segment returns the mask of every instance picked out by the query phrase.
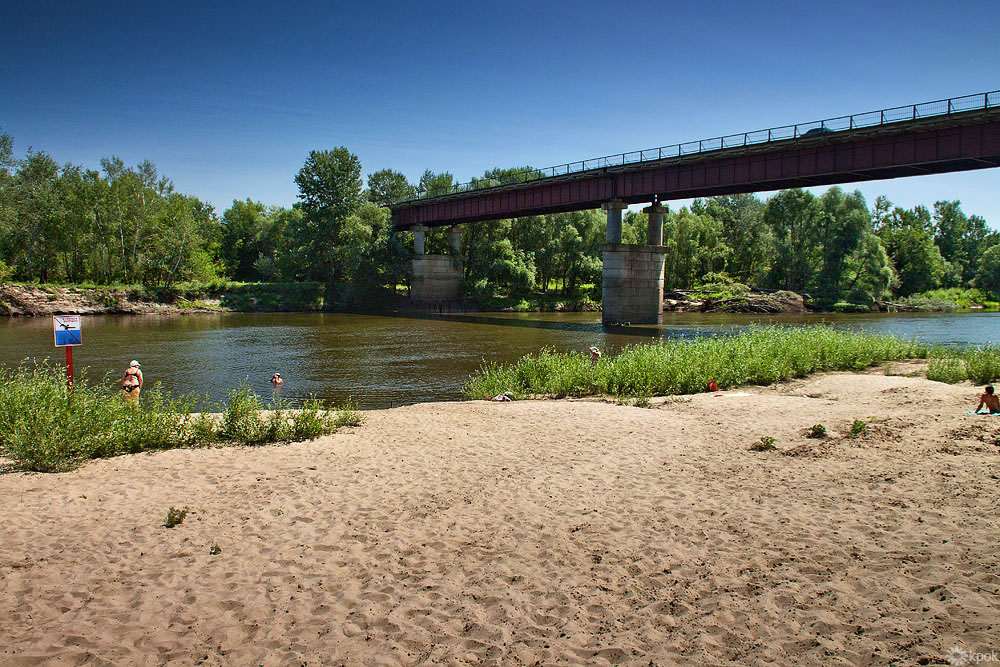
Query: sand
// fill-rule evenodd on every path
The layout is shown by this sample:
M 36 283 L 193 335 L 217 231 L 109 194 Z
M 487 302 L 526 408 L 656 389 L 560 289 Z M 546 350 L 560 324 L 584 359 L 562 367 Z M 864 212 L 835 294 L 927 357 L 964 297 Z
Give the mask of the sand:
M 946 664 L 950 649 L 1000 654 L 1000 565 L 998 503 L 1000 417 L 969 416 L 978 390 L 878 372 L 825 374 L 769 388 L 748 388 L 675 400 L 654 399 L 651 409 L 594 401 L 476 402 L 425 404 L 368 413 L 366 425 L 311 442 L 281 446 L 174 451 L 91 462 L 71 474 L 0 474 L 3 514 L 0 544 L 0 665 L 373 665 L 840 665 Z M 171 506 L 191 509 L 181 526 L 162 525 Z M 776 438 L 777 452 L 747 451 L 762 435 Z M 843 437 L 855 418 L 872 422 L 858 438 Z M 809 440 L 805 430 L 821 422 L 830 437 Z

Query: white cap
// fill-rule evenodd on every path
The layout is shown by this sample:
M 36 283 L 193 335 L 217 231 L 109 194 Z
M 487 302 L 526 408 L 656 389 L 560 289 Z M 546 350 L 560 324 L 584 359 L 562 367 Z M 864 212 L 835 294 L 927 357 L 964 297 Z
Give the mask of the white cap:
M 139 367 L 141 366 L 139 362 L 136 360 L 132 360 L 129 365 L 131 367 Z

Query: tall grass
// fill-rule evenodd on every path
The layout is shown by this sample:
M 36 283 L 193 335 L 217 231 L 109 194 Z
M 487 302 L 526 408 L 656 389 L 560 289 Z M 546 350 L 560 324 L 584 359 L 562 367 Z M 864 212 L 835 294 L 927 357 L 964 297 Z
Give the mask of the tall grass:
M 970 380 L 977 384 L 987 384 L 1000 378 L 1000 346 L 994 345 L 979 347 L 969 347 L 956 350 L 944 350 L 942 358 L 932 360 L 927 372 L 928 379 L 950 383 L 955 383 Z
M 617 356 L 604 356 L 596 366 L 592 366 L 586 353 L 558 353 L 547 349 L 508 365 L 486 364 L 465 385 L 464 394 L 471 399 L 487 398 L 505 391 L 520 395 L 579 396 L 592 395 L 639 396 L 697 393 L 704 391 L 709 380 L 714 378 L 722 389 L 743 385 L 765 385 L 819 371 L 858 370 L 881 362 L 911 358 L 926 358 L 930 353 L 949 354 L 922 343 L 889 336 L 855 333 L 821 325 L 798 328 L 769 326 L 752 328 L 738 336 L 721 336 L 685 341 L 668 341 L 626 347 Z M 983 359 L 975 357 L 976 368 L 987 368 L 979 376 L 997 371 L 993 364 L 1000 364 L 1000 354 L 994 349 Z
M 124 402 L 119 391 L 108 388 L 109 382 L 93 383 L 84 374 L 75 381 L 73 392 L 67 392 L 62 369 L 45 364 L 0 370 L 0 454 L 10 459 L 21 469 L 44 472 L 69 470 L 86 460 L 161 449 L 204 446 L 217 442 L 254 445 L 271 442 L 304 440 L 332 432 L 340 426 L 360 424 L 361 416 L 352 404 L 340 410 L 326 411 L 317 400 L 308 400 L 301 409 L 291 410 L 281 403 L 267 407 L 245 384 L 232 391 L 220 417 L 192 413 L 198 397 L 190 395 L 174 398 L 156 388 L 143 392 L 140 407 Z

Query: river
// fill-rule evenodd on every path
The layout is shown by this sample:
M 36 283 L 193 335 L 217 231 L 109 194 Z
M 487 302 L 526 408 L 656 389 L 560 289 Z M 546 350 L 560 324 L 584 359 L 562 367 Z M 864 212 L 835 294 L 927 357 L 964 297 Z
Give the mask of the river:
M 224 400 L 228 390 L 245 380 L 262 396 L 271 397 L 271 373 L 280 372 L 287 382 L 280 388 L 281 396 L 294 403 L 310 395 L 341 405 L 350 396 L 366 409 L 418 402 L 460 399 L 463 383 L 484 361 L 509 362 L 547 346 L 559 351 L 585 351 L 594 344 L 606 352 L 657 338 L 681 338 L 735 332 L 754 323 L 774 323 L 791 326 L 823 322 L 839 327 L 885 333 L 937 343 L 982 345 L 1000 341 L 1000 312 L 966 312 L 962 313 L 747 316 L 665 313 L 663 325 L 602 328 L 599 313 L 468 314 L 437 317 L 408 317 L 313 313 L 240 313 L 82 317 L 84 345 L 74 348 L 74 366 L 88 367 L 90 377 L 99 379 L 110 373 L 116 378 L 133 358 L 141 361 L 147 388 L 158 383 L 173 394 L 193 392 L 206 397 L 209 405 Z M 64 361 L 64 352 L 54 348 L 51 317 L 32 318 L 0 318 L 0 365 L 10 367 L 27 359 Z

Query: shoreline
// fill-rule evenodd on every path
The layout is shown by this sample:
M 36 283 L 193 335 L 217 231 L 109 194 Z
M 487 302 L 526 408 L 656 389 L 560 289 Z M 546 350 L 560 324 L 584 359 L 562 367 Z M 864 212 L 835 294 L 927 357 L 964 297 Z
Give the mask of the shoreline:
M 860 373 L 824 373 L 767 387 L 746 387 L 635 408 L 597 400 L 439 402 L 368 411 L 361 427 L 295 445 L 167 451 L 92 461 L 69 474 L 0 474 L 0 493 L 9 498 L 0 553 L 0 617 L 7 619 L 0 664 L 50 660 L 126 663 L 295 664 L 477 664 L 618 665 L 755 663 L 942 664 L 951 648 L 989 653 L 1000 614 L 994 603 L 1000 567 L 994 548 L 996 481 L 1000 476 L 1000 422 L 964 414 L 977 390 L 874 369 Z M 749 446 L 763 435 L 774 437 L 780 452 L 751 452 Z M 191 510 L 181 525 L 163 527 L 171 507 Z M 825 424 L 828 438 L 806 438 L 810 426 Z M 865 420 L 867 428 L 849 438 L 853 420 Z
M 192 289 L 186 297 L 183 289 L 148 290 L 140 287 L 97 287 L 42 285 L 3 283 L 0 287 L 0 317 L 42 317 L 61 314 L 144 315 L 154 314 L 167 315 L 216 313 L 287 312 L 342 312 L 324 310 L 321 283 L 271 284 L 249 284 L 230 287 Z M 875 309 L 818 309 L 806 307 L 802 296 L 794 293 L 760 290 L 756 293 L 719 298 L 685 297 L 683 293 L 667 290 L 663 304 L 664 312 L 743 314 L 753 316 L 765 314 L 807 314 L 933 312 L 989 312 L 998 310 L 978 305 L 960 307 L 956 304 L 941 302 L 928 310 L 887 301 Z M 455 312 L 600 312 L 600 302 L 570 298 L 560 299 L 554 295 L 534 295 L 526 307 L 509 299 L 473 307 L 465 304 Z M 392 304 L 372 310 L 372 314 L 390 314 L 408 309 L 398 294 Z

